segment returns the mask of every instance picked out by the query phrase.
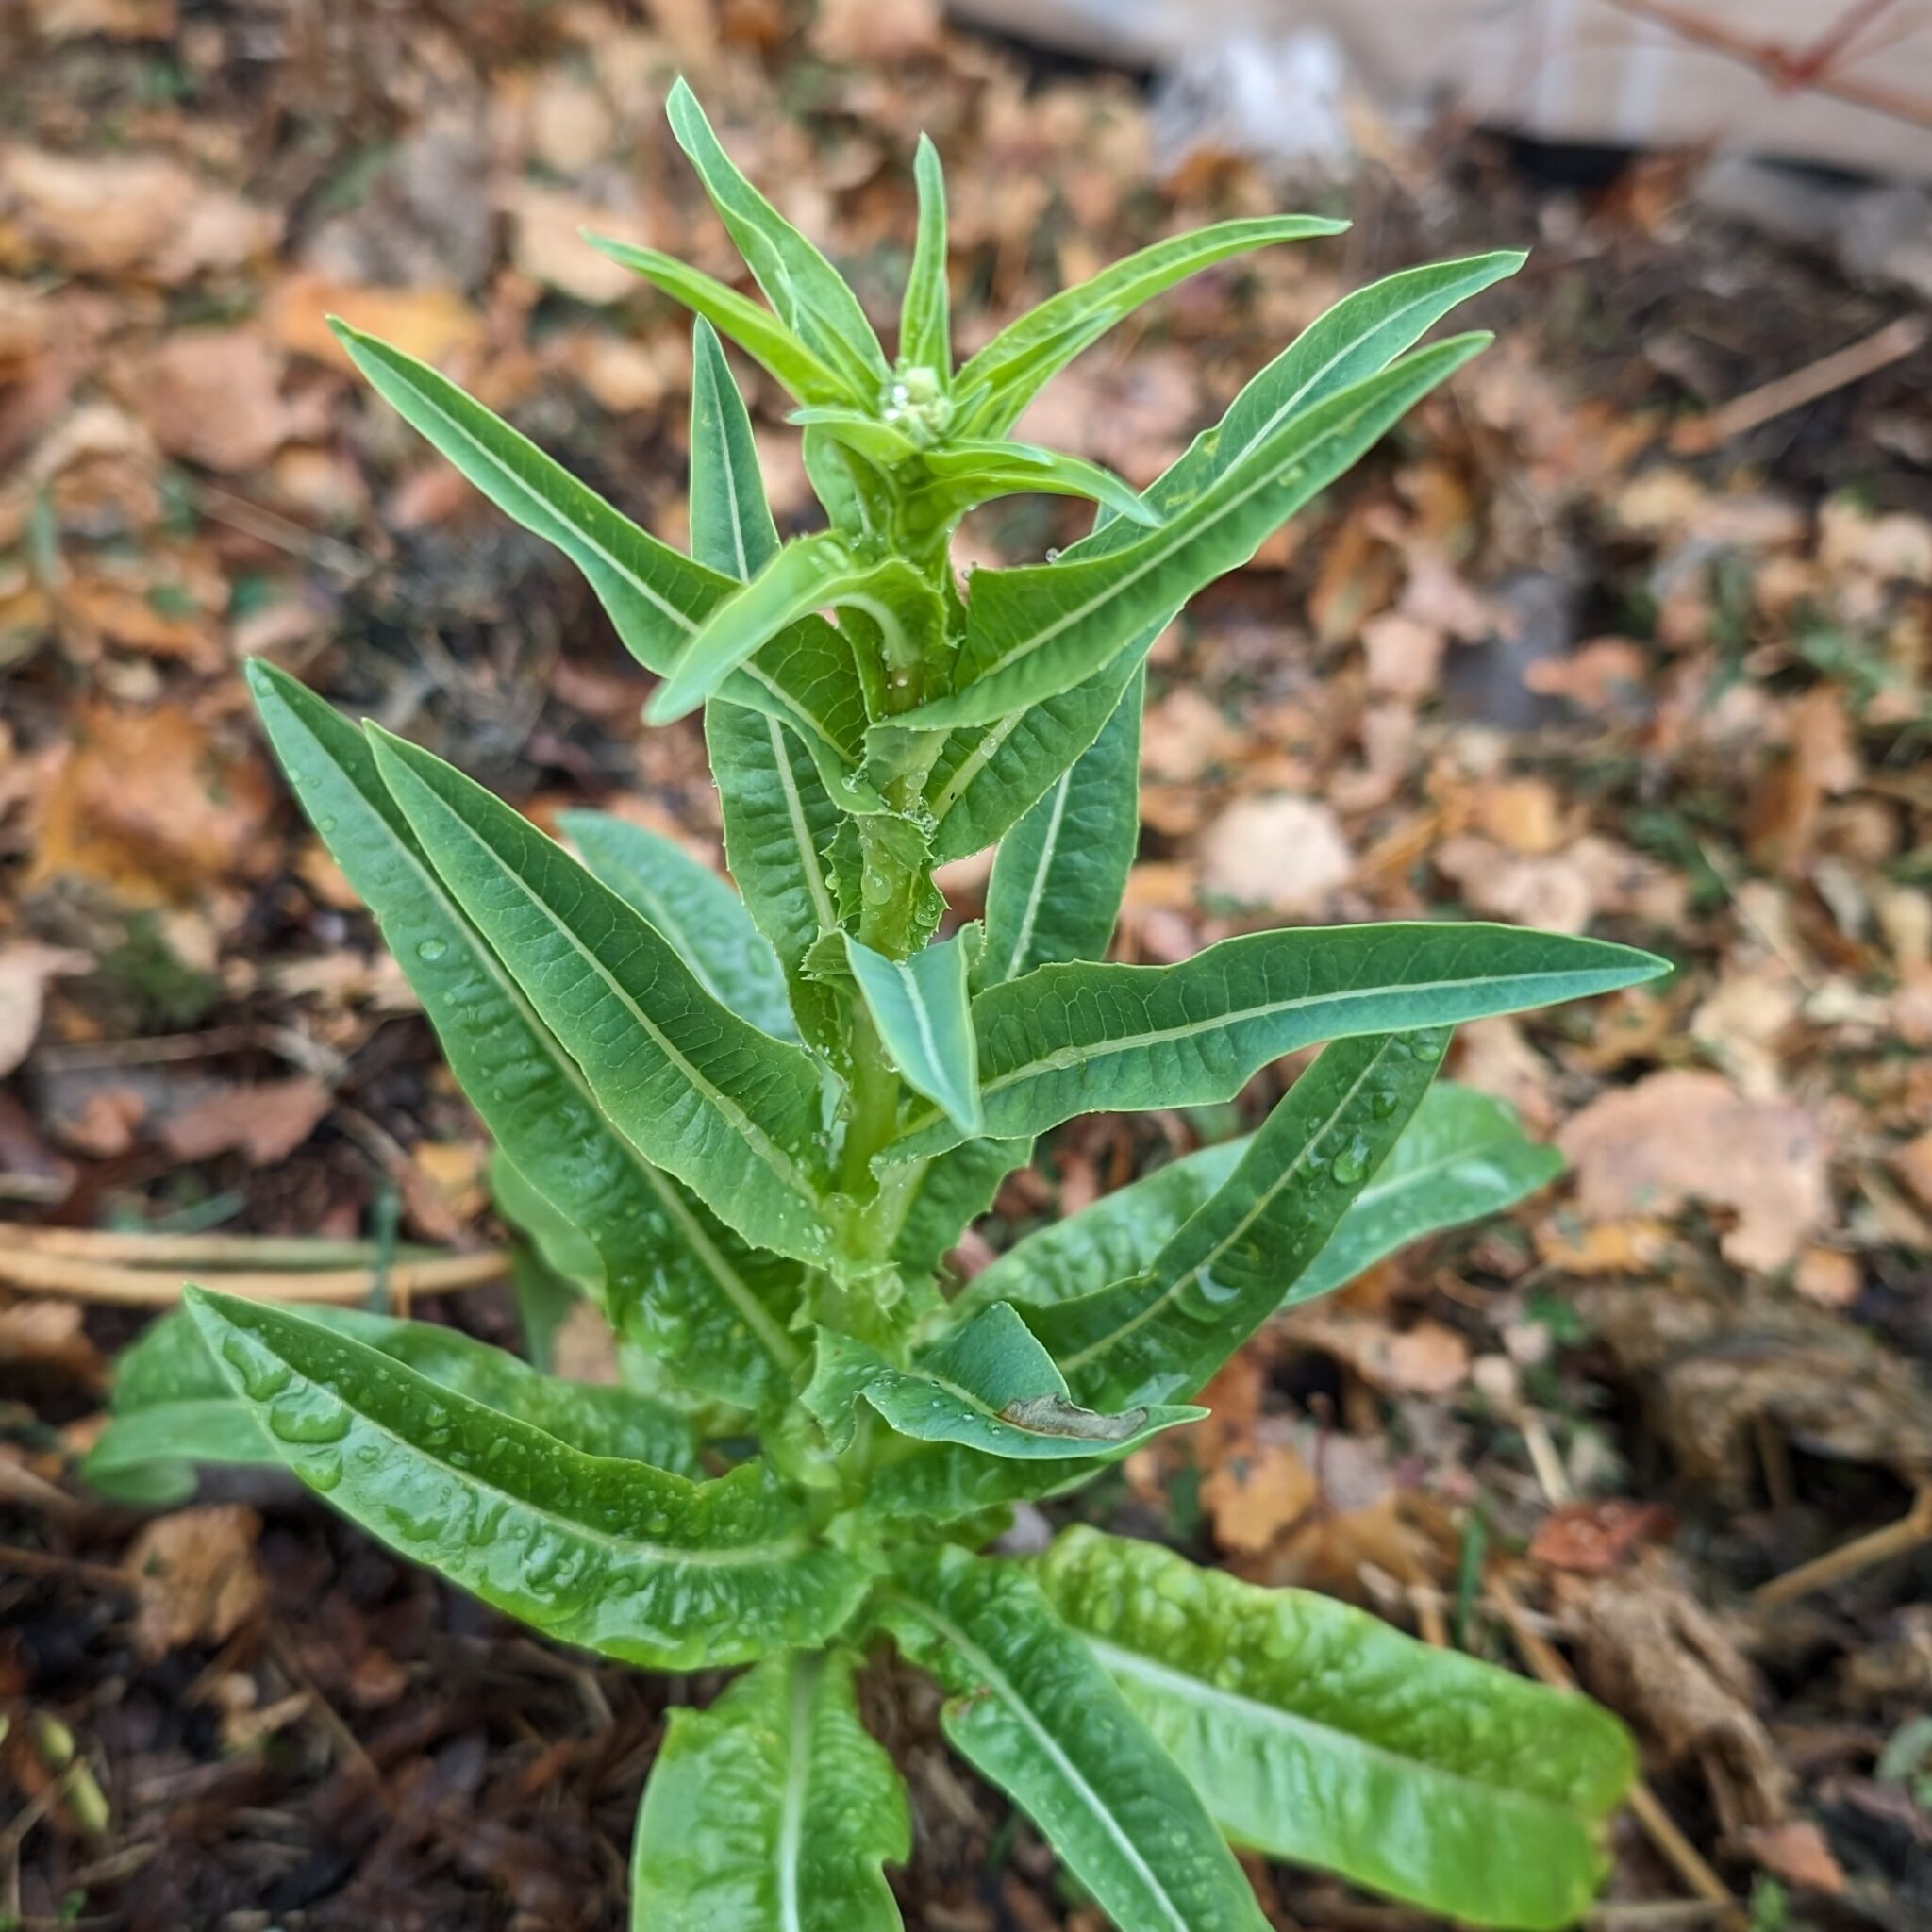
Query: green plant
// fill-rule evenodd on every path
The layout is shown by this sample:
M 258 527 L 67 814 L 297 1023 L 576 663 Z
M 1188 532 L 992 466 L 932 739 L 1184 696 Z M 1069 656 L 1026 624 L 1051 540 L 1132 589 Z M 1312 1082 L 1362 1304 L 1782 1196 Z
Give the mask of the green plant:
M 1139 301 L 1237 250 L 1333 231 L 1307 217 L 1235 222 L 1158 244 L 1050 301 L 952 368 L 939 160 L 919 148 L 920 225 L 894 364 L 833 268 L 736 172 L 681 86 L 671 120 L 771 308 L 648 250 L 598 243 L 695 311 L 690 558 L 651 538 L 434 371 L 350 328 L 339 333 L 373 385 L 498 506 L 579 564 L 630 650 L 663 678 L 652 718 L 703 708 L 736 892 L 661 840 L 593 813 L 566 820 L 575 857 L 423 749 L 350 724 L 278 670 L 250 667 L 264 725 L 315 826 L 376 917 L 496 1145 L 498 1200 L 549 1263 L 608 1315 L 635 1374 L 625 1390 L 575 1388 L 446 1330 L 367 1315 L 301 1313 L 198 1291 L 125 1359 L 95 1478 L 153 1500 L 181 1492 L 195 1459 L 275 1460 L 391 1546 L 555 1638 L 651 1669 L 751 1666 L 705 1712 L 678 1714 L 650 1777 L 636 1837 L 634 1924 L 654 1932 L 896 1924 L 882 1868 L 908 1856 L 908 1805 L 892 1764 L 859 1724 L 853 1673 L 867 1645 L 888 1639 L 948 1690 L 947 1735 L 1037 1821 L 1069 1870 L 1126 1932 L 1211 1932 L 1264 1924 L 1227 1841 L 1321 1865 L 1471 1922 L 1539 1928 L 1576 1917 L 1600 1875 L 1599 1826 L 1631 1776 L 1628 1740 L 1608 1715 L 1303 1592 L 1260 1590 L 1083 1525 L 1031 1560 L 979 1556 L 1019 1502 L 1068 1493 L 1157 1433 L 1202 1415 L 1188 1400 L 1277 1307 L 1326 1291 L 1415 1235 L 1518 1199 L 1557 1167 L 1495 1103 L 1433 1080 L 1454 1024 L 1650 979 L 1663 963 L 1626 947 L 1494 926 L 1438 924 L 1250 932 L 1166 970 L 1103 963 L 1132 855 L 1143 662 L 1162 626 L 1477 349 L 1480 337 L 1413 346 L 1448 308 L 1518 266 L 1504 253 L 1401 274 L 1353 295 L 1307 330 L 1144 494 L 1090 464 L 1008 440 L 1027 398 Z M 1181 1159 L 1024 1241 L 949 1300 L 940 1260 L 1042 1133 L 1081 1111 L 1221 1104 L 1281 1055 L 1331 1041 L 1251 1138 Z M 1100 506 L 1092 533 L 1051 562 L 954 581 L 947 541 L 973 505 L 1025 490 L 1073 492 Z M 780 545 L 720 331 L 790 390 L 828 530 Z M 984 919 L 943 938 L 934 865 L 999 843 Z

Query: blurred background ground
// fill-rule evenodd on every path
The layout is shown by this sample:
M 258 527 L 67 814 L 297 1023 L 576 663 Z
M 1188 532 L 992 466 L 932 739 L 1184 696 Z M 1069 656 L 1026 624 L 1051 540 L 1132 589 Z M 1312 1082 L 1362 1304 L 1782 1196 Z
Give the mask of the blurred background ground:
M 740 160 L 890 314 L 911 235 L 910 143 L 930 130 L 950 169 L 956 299 L 964 342 L 1118 253 L 1194 222 L 1297 205 L 1354 216 L 1345 239 L 1247 258 L 1185 284 L 1074 366 L 1035 409 L 1033 430 L 1147 481 L 1283 341 L 1343 291 L 1410 261 L 1522 243 L 1530 265 L 1476 307 L 1500 341 L 1158 648 L 1143 753 L 1144 835 L 1118 952 L 1165 961 L 1248 925 L 1460 912 L 1613 936 L 1670 953 L 1675 978 L 1589 1008 L 1465 1028 L 1453 1069 L 1566 1149 L 1572 1174 L 1505 1223 L 1423 1246 L 1258 1340 L 1220 1380 L 1213 1416 L 1076 1507 L 1261 1580 L 1312 1584 L 1499 1661 L 1566 1664 L 1633 1725 L 1679 1852 L 1624 1819 L 1602 1923 L 1631 1929 L 1726 1924 L 1905 1931 L 1932 1924 L 1932 779 L 1926 768 L 1932 361 L 1910 276 L 1723 212 L 1698 157 L 1557 152 L 1442 120 L 1421 134 L 1354 115 L 1345 167 L 1301 179 L 1201 142 L 1158 155 L 1142 80 L 947 28 L 918 0 L 658 0 L 651 6 L 416 0 L 32 0 L 0 23 L 0 1924 L 175 1929 L 617 1928 L 631 1814 L 668 1697 L 708 1692 L 551 1652 L 383 1554 L 286 1488 L 233 1478 L 158 1520 L 103 1507 L 73 1474 L 139 1309 L 108 1305 L 126 1255 L 46 1230 L 404 1238 L 487 1257 L 484 1146 L 395 971 L 260 756 L 236 668 L 258 652 L 473 771 L 539 818 L 583 802 L 630 815 L 716 858 L 717 811 L 695 731 L 641 728 L 648 686 L 559 558 L 507 525 L 354 383 L 320 320 L 331 308 L 437 362 L 665 538 L 680 536 L 689 352 L 685 319 L 575 239 L 584 223 L 732 272 L 731 257 L 660 123 L 669 78 L 690 74 Z M 1093 1926 L 1035 1839 L 938 1748 L 932 1710 L 885 1669 L 868 1693 L 913 1776 L 920 1845 L 900 1884 L 911 1925 L 945 1932 Z M 1235 1108 L 1070 1127 L 963 1248 L 960 1266 L 1265 1107 L 1273 1074 Z M 1302 1873 L 1255 1870 L 1279 1926 L 1419 1932 L 1429 1922 Z M 1065 504 L 1023 498 L 975 521 L 971 555 L 1033 558 L 1080 527 Z M 806 528 L 813 509 L 779 397 L 752 382 L 780 520 Z M 499 1340 L 513 1332 L 501 1285 L 421 1305 Z M 1852 1542 L 1840 1573 L 1773 1581 Z M 970 911 L 984 867 L 947 879 Z

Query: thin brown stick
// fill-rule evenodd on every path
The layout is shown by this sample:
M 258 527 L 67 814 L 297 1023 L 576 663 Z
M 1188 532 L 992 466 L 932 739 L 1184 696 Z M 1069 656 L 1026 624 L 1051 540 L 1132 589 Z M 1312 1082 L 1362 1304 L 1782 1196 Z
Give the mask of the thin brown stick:
M 1722 1909 L 1724 1924 L 1742 1924 L 1736 1898 L 1703 1857 L 1683 1834 L 1645 1782 L 1640 1779 L 1631 1787 L 1628 1807 L 1657 1851 L 1696 1896 Z M 1502 1616 L 1525 1664 L 1540 1680 L 1552 1687 L 1574 1691 L 1579 1687 L 1566 1661 L 1536 1629 L 1525 1609 L 1506 1580 L 1493 1576 L 1486 1586 L 1486 1594 Z
M 1762 1585 L 1753 1594 L 1753 1602 L 1762 1607 L 1775 1607 L 1833 1585 L 1877 1564 L 1907 1554 L 1932 1541 L 1932 1479 L 1921 1484 L 1911 1509 L 1897 1522 L 1856 1539 Z
M 1797 55 L 1774 42 L 1757 42 L 1722 26 L 1669 0 L 1608 0 L 1619 10 L 1663 26 L 1692 44 L 1704 46 L 1757 70 L 1769 86 L 1781 92 L 1807 90 L 1854 104 L 1917 126 L 1932 126 L 1932 103 L 1855 75 L 1834 72 L 1814 49 Z
M 219 1271 L 250 1266 L 282 1270 L 371 1267 L 383 1257 L 377 1243 L 370 1241 L 214 1233 L 174 1234 L 24 1225 L 0 1222 L 0 1250 L 16 1249 L 96 1261 L 122 1262 L 147 1267 L 196 1267 Z M 432 1259 L 434 1250 L 411 1247 L 398 1250 L 394 1258 L 402 1261 Z
M 1872 335 L 1732 400 L 1704 418 L 1682 425 L 1669 438 L 1674 453 L 1696 455 L 1864 378 L 1916 352 L 1932 335 L 1932 323 L 1920 314 L 1898 317 Z
M 0 1283 L 35 1292 L 54 1294 L 94 1303 L 142 1307 L 170 1306 L 179 1299 L 183 1284 L 176 1269 L 127 1267 L 35 1252 L 0 1251 Z M 285 1272 L 236 1271 L 220 1274 L 221 1291 L 244 1298 L 269 1302 L 308 1302 L 353 1306 L 367 1300 L 383 1278 L 372 1268 Z M 503 1279 L 509 1271 L 509 1257 L 499 1250 L 393 1265 L 387 1273 L 387 1289 L 396 1300 L 482 1287 Z

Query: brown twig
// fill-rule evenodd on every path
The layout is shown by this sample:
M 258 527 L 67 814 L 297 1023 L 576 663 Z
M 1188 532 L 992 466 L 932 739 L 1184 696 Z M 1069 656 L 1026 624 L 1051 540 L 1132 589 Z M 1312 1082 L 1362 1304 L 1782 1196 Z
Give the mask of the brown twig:
M 1722 1924 L 1742 1925 L 1742 1916 L 1733 1893 L 1678 1827 L 1647 1784 L 1640 1778 L 1631 1786 L 1628 1807 L 1654 1846 L 1697 1898 L 1719 1909 Z M 1503 1619 L 1525 1664 L 1540 1680 L 1552 1687 L 1574 1692 L 1578 1687 L 1569 1665 L 1539 1631 L 1506 1580 L 1494 1576 L 1486 1585 L 1486 1593 Z
M 0 1246 L 0 1284 L 94 1303 L 142 1307 L 168 1306 L 179 1299 L 182 1284 L 177 1265 L 150 1268 L 132 1267 Z M 221 1290 L 242 1298 L 272 1302 L 310 1302 L 352 1306 L 365 1302 L 378 1284 L 377 1272 L 365 1268 L 274 1271 L 238 1270 L 218 1274 Z M 509 1272 L 509 1257 L 500 1250 L 391 1265 L 386 1275 L 388 1290 L 397 1299 L 472 1289 L 501 1281 Z M 0 1224 L 0 1244 L 8 1231 Z
M 1767 1582 L 1753 1592 L 1753 1602 L 1762 1607 L 1775 1607 L 1833 1585 L 1877 1564 L 1909 1553 L 1932 1540 L 1932 1479 L 1921 1484 L 1911 1508 L 1899 1521 L 1858 1538 Z
M 0 1242 L 43 1254 L 150 1267 L 201 1268 L 221 1271 L 252 1266 L 284 1271 L 373 1266 L 382 1256 L 376 1242 L 217 1233 L 171 1234 L 59 1227 L 26 1227 L 0 1222 Z M 434 1257 L 431 1249 L 398 1249 L 396 1260 L 425 1260 Z
M 1841 44 L 1829 44 L 1830 35 L 1798 54 L 1774 42 L 1756 41 L 1723 26 L 1671 0 L 1609 0 L 1619 10 L 1666 28 L 1687 42 L 1724 55 L 1756 70 L 1771 88 L 1782 92 L 1807 89 L 1919 126 L 1932 126 L 1932 103 L 1867 80 L 1834 72 L 1829 62 L 1843 51 Z
M 1932 335 L 1932 321 L 1916 314 L 1898 317 L 1870 336 L 1732 400 L 1706 417 L 1681 425 L 1670 437 L 1671 449 L 1679 456 L 1704 453 L 1735 437 L 1856 382 L 1916 352 Z

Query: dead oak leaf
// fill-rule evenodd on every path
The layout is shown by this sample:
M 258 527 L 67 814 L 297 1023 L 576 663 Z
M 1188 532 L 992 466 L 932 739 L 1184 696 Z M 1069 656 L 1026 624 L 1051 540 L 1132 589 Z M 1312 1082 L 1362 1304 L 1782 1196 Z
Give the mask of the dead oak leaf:
M 13 1073 L 26 1058 L 40 1028 L 47 986 L 53 979 L 88 973 L 95 964 L 89 954 L 74 949 L 55 947 L 30 940 L 0 945 L 0 1079 Z
M 1267 1550 L 1312 1507 L 1322 1492 L 1319 1478 L 1302 1457 L 1288 1443 L 1253 1440 L 1226 1454 L 1201 1484 L 1200 1500 L 1223 1549 L 1252 1557 Z
M 151 1660 L 192 1643 L 221 1644 L 258 1612 L 266 1598 L 255 1555 L 261 1521 L 254 1510 L 239 1504 L 191 1508 L 157 1520 L 144 1527 L 129 1549 L 125 1564 L 137 1591 L 135 1639 L 138 1650 Z
M 1720 1240 L 1724 1255 L 1740 1268 L 1772 1270 L 1788 1264 L 1830 1211 L 1824 1137 L 1812 1116 L 1795 1102 L 1746 1098 L 1717 1074 L 1673 1069 L 1600 1097 L 1569 1121 L 1557 1142 L 1577 1173 L 1577 1208 L 1590 1221 L 1668 1214 L 1693 1199 L 1733 1212 L 1736 1223 Z
M 106 275 L 142 274 L 167 286 L 178 286 L 208 271 L 236 268 L 272 248 L 280 232 L 280 217 L 199 177 L 168 157 L 147 152 L 79 158 L 18 144 L 0 150 L 0 207 L 9 202 L 43 261 L 71 272 Z
M 331 1090 L 310 1075 L 296 1075 L 282 1080 L 223 1089 L 165 1120 L 160 1129 L 160 1141 L 175 1160 L 197 1161 L 232 1149 L 242 1152 L 253 1166 L 271 1165 L 286 1158 L 307 1140 L 332 1105 Z
M 38 836 L 26 885 L 31 889 L 70 877 L 103 885 L 133 906 L 192 902 L 210 881 L 260 876 L 275 861 L 275 845 L 269 832 L 274 795 L 254 750 L 229 747 L 184 707 L 163 703 L 135 712 L 94 704 L 77 715 L 72 747 L 42 801 Z
M 264 465 L 290 436 L 295 420 L 281 395 L 282 358 L 258 331 L 243 328 L 185 330 L 170 336 L 141 362 L 133 382 L 133 400 L 158 444 L 169 453 L 221 473 L 243 474 Z

